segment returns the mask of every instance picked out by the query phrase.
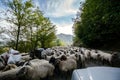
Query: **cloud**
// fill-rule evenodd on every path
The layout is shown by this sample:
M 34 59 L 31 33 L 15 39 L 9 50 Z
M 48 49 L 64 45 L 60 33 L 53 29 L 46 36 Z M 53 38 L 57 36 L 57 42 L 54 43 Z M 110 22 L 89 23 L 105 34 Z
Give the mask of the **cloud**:
M 40 11 L 41 9 L 44 13 L 44 16 L 49 17 L 52 23 L 56 25 L 57 27 L 57 34 L 61 33 L 68 34 L 72 34 L 73 36 L 72 27 L 73 25 L 72 18 L 74 18 L 78 10 L 80 5 L 80 1 L 83 1 L 81 0 L 34 0 L 37 6 L 38 4 L 40 7 Z
M 6 30 L 12 30 L 10 29 L 12 25 L 13 26 L 15 25 L 11 23 L 6 22 L 8 21 L 3 20 L 1 21 L 0 19 L 0 28 L 2 28 Z
M 45 10 L 44 11 L 46 16 L 57 17 L 69 16 L 70 15 L 76 14 L 76 11 L 79 9 L 75 7 L 74 3 L 79 0 L 68 0 L 70 1 L 66 0 L 46 0 L 46 3 L 44 7 L 47 7 L 43 9 Z M 39 4 L 42 5 L 43 8 L 43 4 Z
M 69 34 L 73 35 L 73 33 L 72 29 L 73 23 L 63 23 L 59 24 L 57 23 L 55 24 L 57 29 L 57 33 L 56 34 L 64 33 L 65 34 Z

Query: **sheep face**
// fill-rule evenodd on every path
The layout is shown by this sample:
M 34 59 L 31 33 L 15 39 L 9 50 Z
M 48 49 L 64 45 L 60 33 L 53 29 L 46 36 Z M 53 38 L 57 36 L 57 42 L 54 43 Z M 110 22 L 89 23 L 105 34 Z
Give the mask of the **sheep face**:
M 119 57 L 117 53 L 113 53 L 112 56 L 112 58 L 119 58 Z
M 56 59 L 54 58 L 56 57 L 51 57 L 49 61 L 49 63 L 51 63 L 55 66 L 60 62 Z
M 76 59 L 77 61 L 80 60 L 80 55 L 79 54 L 75 54 Z
M 66 60 L 67 60 L 67 57 L 64 55 L 62 55 L 60 59 L 61 61 Z
M 27 71 L 28 70 L 24 67 L 20 69 L 16 75 L 19 76 L 20 76 L 24 75 Z
M 16 75 L 19 77 L 21 77 L 27 75 L 28 71 L 30 68 L 26 66 L 23 67 L 18 71 Z
M 46 59 L 47 57 L 47 55 L 46 54 L 42 54 L 41 52 L 41 59 Z
M 34 58 L 34 51 L 32 49 L 29 53 L 30 56 L 33 60 Z

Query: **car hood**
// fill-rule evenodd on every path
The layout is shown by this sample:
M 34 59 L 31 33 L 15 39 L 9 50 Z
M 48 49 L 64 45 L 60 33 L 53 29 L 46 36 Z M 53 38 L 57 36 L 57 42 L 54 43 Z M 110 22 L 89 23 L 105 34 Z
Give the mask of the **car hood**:
M 120 80 L 120 68 L 110 67 L 88 67 L 90 68 L 81 69 L 77 69 L 73 71 L 72 78 L 71 80 Z

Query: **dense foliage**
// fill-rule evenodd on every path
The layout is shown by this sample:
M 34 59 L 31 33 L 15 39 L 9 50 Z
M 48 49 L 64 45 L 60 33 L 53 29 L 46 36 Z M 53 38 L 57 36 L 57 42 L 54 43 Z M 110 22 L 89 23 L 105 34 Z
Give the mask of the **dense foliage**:
M 5 8 L 6 9 L 4 20 L 6 20 L 8 23 L 13 24 L 13 25 L 10 30 L 6 31 L 7 33 L 7 35 L 11 35 L 11 39 L 7 44 L 6 46 L 8 46 L 20 51 L 21 52 L 26 52 L 37 47 L 41 47 L 46 48 L 54 46 L 56 46 L 56 34 L 55 36 L 56 30 L 56 26 L 52 24 L 50 20 L 48 19 L 50 18 L 44 17 L 44 14 L 40 11 L 39 7 L 35 6 L 34 2 L 31 1 L 33 0 L 24 0 L 26 1 L 20 0 L 6 0 L 4 1 L 0 1 L 4 3 L 3 8 Z
M 119 43 L 120 39 L 120 1 L 118 0 L 113 1 L 115 0 L 86 0 L 86 1 L 83 5 L 83 7 L 81 13 L 79 15 L 80 19 L 79 21 L 75 21 L 74 24 L 75 38 L 76 36 L 75 41 L 74 43 L 78 41 L 79 42 L 80 40 L 82 44 L 89 47 L 96 48 L 111 48 L 115 47 L 113 48 L 120 46 L 120 41 Z

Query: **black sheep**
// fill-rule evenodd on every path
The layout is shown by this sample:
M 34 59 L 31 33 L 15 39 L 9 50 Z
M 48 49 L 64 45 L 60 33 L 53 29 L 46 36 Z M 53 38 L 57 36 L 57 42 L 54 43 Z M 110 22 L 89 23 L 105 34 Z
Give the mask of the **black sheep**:
M 45 49 L 43 48 L 37 48 L 39 49 L 35 49 L 31 51 L 30 50 L 30 54 L 29 52 L 31 58 L 34 59 L 36 57 L 40 59 L 43 59 L 41 55 L 41 52 Z

